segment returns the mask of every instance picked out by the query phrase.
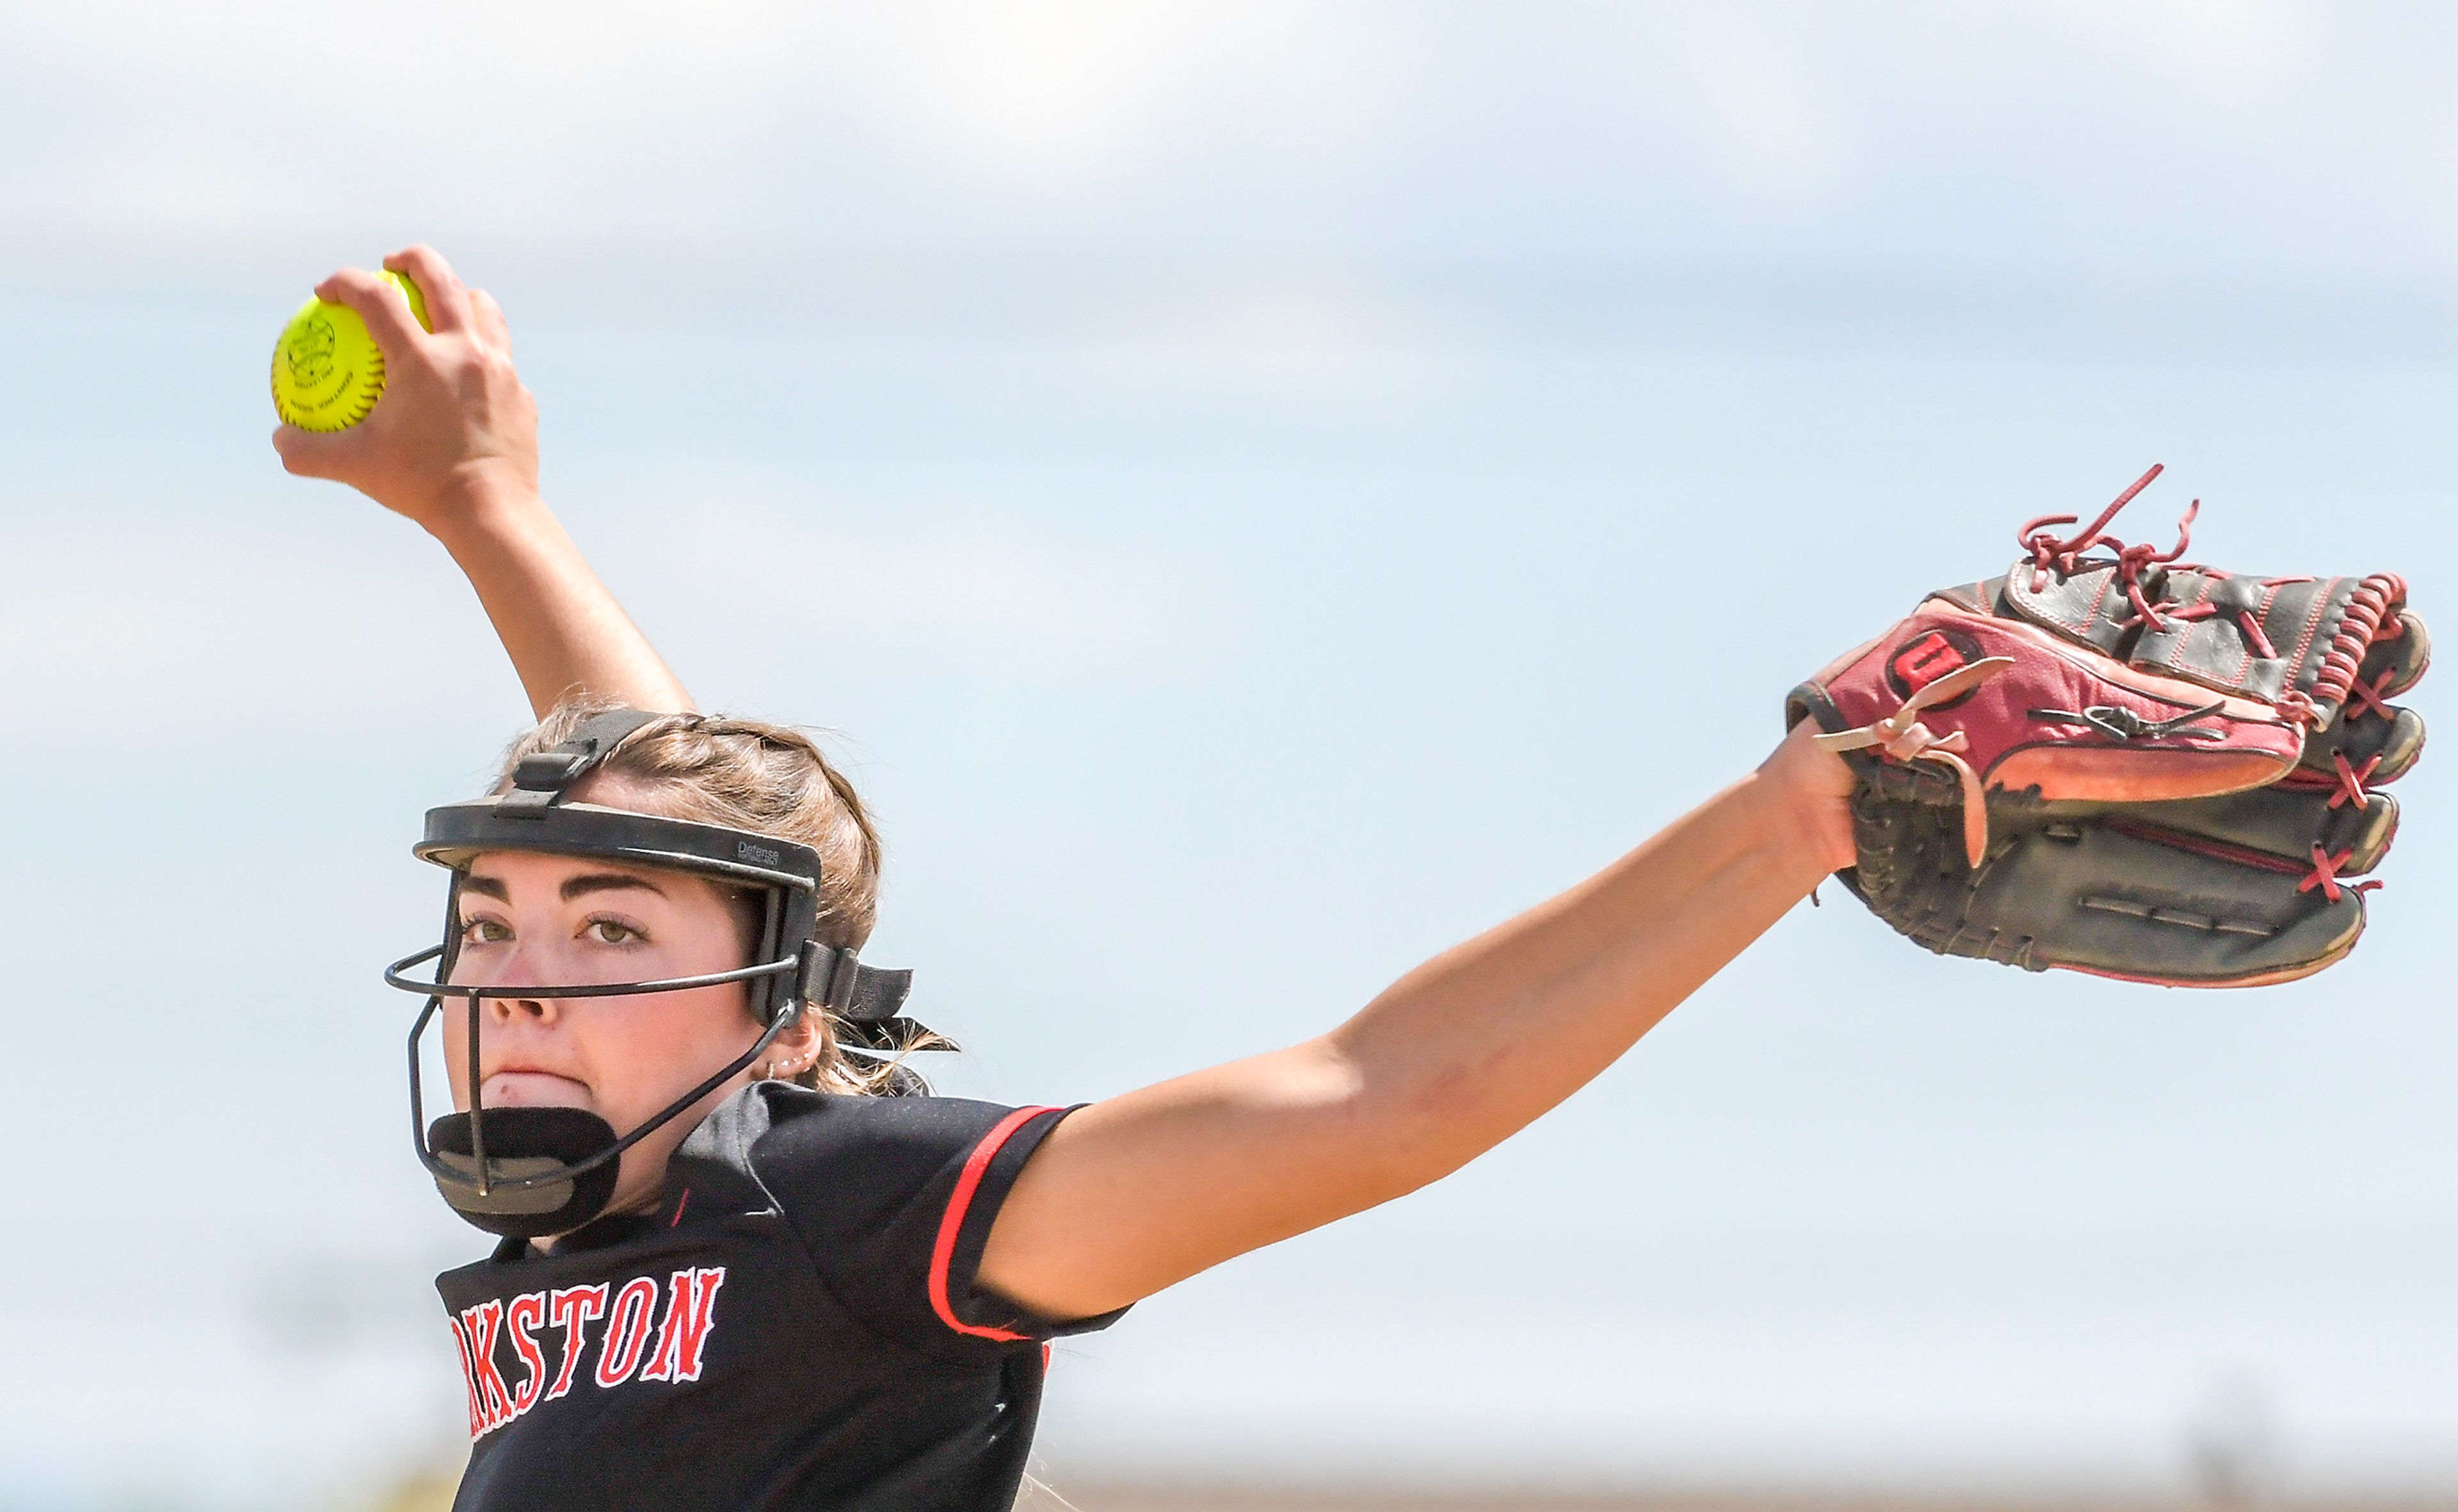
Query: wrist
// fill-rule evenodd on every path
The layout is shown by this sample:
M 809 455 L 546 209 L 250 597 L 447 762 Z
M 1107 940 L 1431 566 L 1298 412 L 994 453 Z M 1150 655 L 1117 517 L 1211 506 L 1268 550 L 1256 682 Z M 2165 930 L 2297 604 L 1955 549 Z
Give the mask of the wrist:
M 500 549 L 509 539 L 530 534 L 537 524 L 553 520 L 533 480 L 503 467 L 473 466 L 456 470 L 434 493 L 428 507 L 413 518 L 458 560 L 469 552 Z
M 1798 861 L 1812 882 L 1858 861 L 1849 802 L 1857 781 L 1842 756 L 1820 748 L 1813 740 L 1814 727 L 1805 722 L 1793 730 L 1753 775 L 1762 789 L 1771 839 Z

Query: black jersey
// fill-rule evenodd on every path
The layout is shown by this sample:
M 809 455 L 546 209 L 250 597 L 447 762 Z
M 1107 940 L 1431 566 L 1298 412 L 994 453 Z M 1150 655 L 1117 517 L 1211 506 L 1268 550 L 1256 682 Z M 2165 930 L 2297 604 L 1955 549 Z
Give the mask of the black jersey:
M 671 1161 L 657 1212 L 603 1217 L 543 1253 L 509 1240 L 490 1258 L 438 1277 L 469 1388 L 472 1453 L 455 1512 L 576 1512 L 791 1509 L 1007 1509 L 1016 1496 L 1037 1412 L 1048 1336 L 1106 1325 L 1115 1315 L 1055 1326 L 975 1287 L 975 1270 L 993 1217 L 1031 1150 L 1066 1112 L 941 1098 L 833 1095 L 763 1081 L 730 1098 L 695 1129 Z

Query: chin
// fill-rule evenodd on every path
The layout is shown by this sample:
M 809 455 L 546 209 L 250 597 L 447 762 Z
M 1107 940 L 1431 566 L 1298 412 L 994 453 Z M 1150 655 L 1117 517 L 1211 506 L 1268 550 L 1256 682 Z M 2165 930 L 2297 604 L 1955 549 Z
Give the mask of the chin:
M 567 1077 L 540 1072 L 500 1072 L 487 1078 L 482 1088 L 485 1105 L 490 1108 L 531 1107 L 563 1107 L 594 1109 L 594 1100 L 587 1085 Z

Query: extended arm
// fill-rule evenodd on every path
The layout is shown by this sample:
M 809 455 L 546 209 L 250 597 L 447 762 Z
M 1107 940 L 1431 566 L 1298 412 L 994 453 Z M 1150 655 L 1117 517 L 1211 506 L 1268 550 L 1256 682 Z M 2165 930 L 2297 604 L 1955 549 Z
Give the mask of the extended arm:
M 288 471 L 347 483 L 429 531 L 466 573 L 512 661 L 534 711 L 541 716 L 565 696 L 583 692 L 653 712 L 691 710 L 691 697 L 596 576 L 539 494 L 535 403 L 515 373 L 505 317 L 490 296 L 464 285 L 439 253 L 421 245 L 385 259 L 385 267 L 406 274 L 422 290 L 434 330 L 423 331 L 397 296 L 372 275 L 356 269 L 335 273 L 315 291 L 360 313 L 385 357 L 386 383 L 382 399 L 364 422 L 344 431 L 318 434 L 281 426 L 273 439 Z
M 1597 1074 L 1853 854 L 1843 761 L 1811 746 L 1803 726 L 1759 768 L 1594 877 L 1411 971 L 1338 1029 L 1301 1046 L 1162 1083 L 1086 1108 L 1064 1121 L 1034 1154 L 996 1219 L 979 1270 L 984 1284 L 1049 1317 L 1087 1316 L 1124 1305 L 1232 1256 L 1403 1195 L 1451 1171 L 1532 1121 Z

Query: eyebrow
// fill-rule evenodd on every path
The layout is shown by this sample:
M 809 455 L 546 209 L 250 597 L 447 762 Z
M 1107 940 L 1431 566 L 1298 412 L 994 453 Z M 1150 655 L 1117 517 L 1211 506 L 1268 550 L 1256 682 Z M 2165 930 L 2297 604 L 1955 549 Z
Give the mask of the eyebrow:
M 562 901 L 569 901 L 590 893 L 630 889 L 645 890 L 663 898 L 663 890 L 644 877 L 624 873 L 604 873 L 600 874 L 581 874 L 568 878 L 560 884 L 559 893 Z
M 661 888 L 644 877 L 624 873 L 574 874 L 560 884 L 559 895 L 566 902 L 592 893 L 631 889 L 645 890 L 660 897 L 665 896 Z M 461 890 L 510 902 L 508 884 L 499 879 L 472 874 L 463 877 Z

